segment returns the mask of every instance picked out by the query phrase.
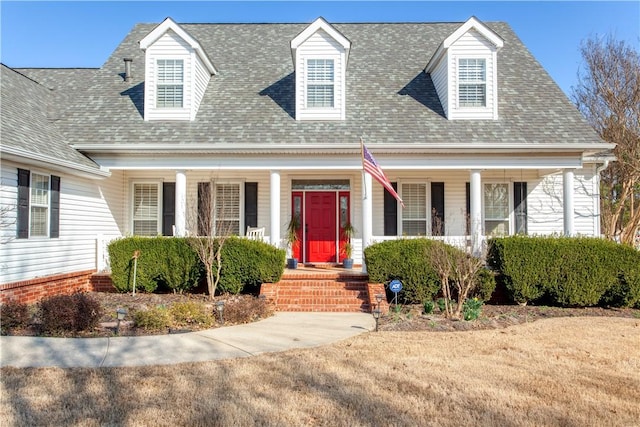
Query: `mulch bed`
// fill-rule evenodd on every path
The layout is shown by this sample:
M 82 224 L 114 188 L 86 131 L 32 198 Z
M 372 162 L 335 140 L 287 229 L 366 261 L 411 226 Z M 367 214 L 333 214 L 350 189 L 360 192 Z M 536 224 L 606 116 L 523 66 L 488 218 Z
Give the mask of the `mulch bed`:
M 640 319 L 640 309 L 591 307 L 581 308 L 569 308 L 542 306 L 498 305 L 483 305 L 481 315 L 477 320 L 471 321 L 453 320 L 444 318 L 436 308 L 434 313 L 428 315 L 422 314 L 422 306 L 402 306 L 400 313 L 395 313 L 392 306 L 390 312 L 379 319 L 379 330 L 392 331 L 457 331 L 491 329 L 497 329 L 547 318 L 560 317 L 623 317 Z

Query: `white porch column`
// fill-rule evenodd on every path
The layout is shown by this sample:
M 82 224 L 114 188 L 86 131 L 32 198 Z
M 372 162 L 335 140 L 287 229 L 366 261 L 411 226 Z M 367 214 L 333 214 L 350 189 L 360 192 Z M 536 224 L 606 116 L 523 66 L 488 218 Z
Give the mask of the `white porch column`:
M 186 186 L 186 172 L 183 170 L 176 170 L 175 201 L 175 236 L 186 236 L 186 195 L 187 191 Z
M 482 195 L 481 170 L 470 170 L 470 229 L 472 249 L 472 254 L 475 256 L 480 256 L 482 251 Z
M 363 253 L 362 258 L 362 270 L 365 274 L 367 271 L 364 259 L 364 249 L 371 244 L 373 234 L 372 227 L 373 194 L 372 193 L 372 176 L 368 173 L 363 173 L 363 183 L 362 222 L 362 247 Z
M 572 236 L 575 234 L 574 223 L 574 173 L 573 169 L 565 169 L 563 172 L 563 212 L 564 236 Z
M 280 201 L 281 197 L 281 185 L 280 172 L 273 170 L 270 173 L 270 243 L 276 247 L 280 247 L 280 221 L 281 205 Z

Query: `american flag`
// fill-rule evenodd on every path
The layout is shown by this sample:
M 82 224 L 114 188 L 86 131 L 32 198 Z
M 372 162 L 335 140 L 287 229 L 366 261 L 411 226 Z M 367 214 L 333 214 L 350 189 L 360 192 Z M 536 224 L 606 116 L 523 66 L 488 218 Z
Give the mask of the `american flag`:
M 401 205 L 404 209 L 405 206 L 402 200 L 393 187 L 391 183 L 385 174 L 372 155 L 362 142 L 363 169 L 367 172 L 383 186 Z

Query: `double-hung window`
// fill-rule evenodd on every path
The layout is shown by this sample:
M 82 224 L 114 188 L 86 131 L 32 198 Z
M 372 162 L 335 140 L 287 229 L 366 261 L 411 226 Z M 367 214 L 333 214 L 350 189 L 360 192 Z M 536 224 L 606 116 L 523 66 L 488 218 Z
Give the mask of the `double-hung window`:
M 50 178 L 49 176 L 32 173 L 31 178 L 30 213 L 30 230 L 29 235 L 32 237 L 46 237 L 49 235 L 50 199 Z
M 458 79 L 459 107 L 486 107 L 486 60 L 479 58 L 461 58 L 458 62 Z
M 485 234 L 489 236 L 494 236 L 509 235 L 510 231 L 509 216 L 510 216 L 509 193 L 509 184 L 503 183 L 492 184 L 485 182 L 483 190 Z
M 215 227 L 216 235 L 223 236 L 236 235 L 240 235 L 241 214 L 240 195 L 240 184 L 215 184 Z
M 157 88 L 156 107 L 161 108 L 183 108 L 184 81 L 184 61 L 176 59 L 161 59 L 157 61 Z
M 334 107 L 334 88 L 335 82 L 334 63 L 334 59 L 307 59 L 307 108 L 330 108 Z
M 133 210 L 133 234 L 143 236 L 155 236 L 159 234 L 160 212 L 159 184 L 155 183 L 134 183 L 133 188 L 134 209 Z
M 426 196 L 427 187 L 425 183 L 402 183 L 402 197 L 405 207 L 402 211 L 402 234 L 409 236 L 423 236 L 427 235 L 427 225 L 428 221 L 427 204 L 427 194 Z

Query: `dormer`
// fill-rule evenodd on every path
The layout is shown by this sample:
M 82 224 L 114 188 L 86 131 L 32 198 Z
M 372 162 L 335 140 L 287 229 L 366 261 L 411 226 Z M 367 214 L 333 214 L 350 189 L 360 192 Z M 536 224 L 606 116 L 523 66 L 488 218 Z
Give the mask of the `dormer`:
M 351 44 L 349 40 L 322 18 L 318 18 L 290 42 L 295 72 L 295 120 L 319 121 L 330 120 L 344 120 L 346 113 L 346 70 Z
M 447 118 L 451 120 L 498 120 L 498 99 L 497 54 L 504 44 L 503 39 L 476 18 L 472 17 L 441 43 L 425 68 L 425 72 L 430 74 Z
M 144 105 L 144 120 L 194 120 L 210 79 L 212 75 L 218 74 L 216 69 L 198 41 L 184 30 L 170 18 L 167 18 L 140 41 L 140 47 L 145 53 L 145 82 Z

